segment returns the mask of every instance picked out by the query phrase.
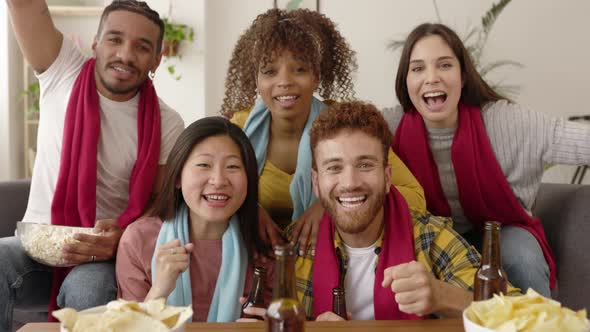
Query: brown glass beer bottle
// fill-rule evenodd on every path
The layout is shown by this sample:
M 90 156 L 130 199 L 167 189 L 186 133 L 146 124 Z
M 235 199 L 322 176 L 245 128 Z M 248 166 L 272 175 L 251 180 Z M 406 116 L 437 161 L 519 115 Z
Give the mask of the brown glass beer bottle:
M 493 294 L 507 293 L 507 280 L 506 275 L 502 268 L 500 245 L 500 231 L 501 225 L 497 222 L 486 222 L 484 228 L 484 234 L 482 250 L 482 259 L 480 267 L 475 274 L 474 287 L 474 300 L 477 301 L 485 300 L 493 297 Z
M 264 303 L 264 298 L 263 296 L 266 277 L 266 269 L 263 267 L 258 267 L 257 265 L 254 269 L 252 282 L 247 301 L 242 305 L 242 317 L 247 318 L 251 318 L 262 319 L 259 317 L 246 314 L 243 313 L 243 310 L 249 307 L 265 308 Z
M 344 288 L 336 287 L 338 288 L 333 288 L 332 307 L 332 311 L 339 316 L 345 320 L 348 320 L 347 313 L 345 296 L 345 292 Z
M 304 331 L 305 313 L 303 307 L 298 300 L 296 292 L 295 275 L 295 253 L 292 245 L 275 246 L 274 252 L 276 257 L 273 296 L 273 300 L 268 307 L 266 315 L 267 317 L 266 321 L 267 331 L 276 332 L 282 331 L 287 332 L 297 332 Z

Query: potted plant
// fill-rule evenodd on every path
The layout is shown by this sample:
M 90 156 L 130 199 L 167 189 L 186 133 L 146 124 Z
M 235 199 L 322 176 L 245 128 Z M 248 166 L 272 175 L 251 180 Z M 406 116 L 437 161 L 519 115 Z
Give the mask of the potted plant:
M 21 98 L 28 98 L 28 107 L 25 111 L 28 119 L 37 119 L 39 114 L 39 110 L 40 90 L 39 82 L 31 83 L 27 88 L 27 89 L 21 92 Z
M 178 50 L 180 42 L 187 40 L 186 41 L 192 42 L 194 38 L 194 32 L 192 28 L 184 24 L 179 24 L 171 22 L 167 17 L 163 19 L 165 25 L 162 50 L 162 55 L 168 57 L 178 57 L 179 55 Z

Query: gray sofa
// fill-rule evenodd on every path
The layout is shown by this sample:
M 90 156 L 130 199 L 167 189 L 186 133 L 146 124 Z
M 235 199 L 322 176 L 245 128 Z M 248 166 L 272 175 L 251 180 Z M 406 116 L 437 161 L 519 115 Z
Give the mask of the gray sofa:
M 586 287 L 584 283 L 590 281 L 590 185 L 554 184 L 542 184 L 533 210 L 535 215 L 539 216 L 543 221 L 548 240 L 554 251 L 557 263 L 558 286 L 554 291 L 554 297 L 565 305 L 573 309 L 590 308 L 590 288 Z M 0 182 L 0 237 L 10 236 L 14 235 L 15 225 L 22 217 L 26 208 L 30 183 L 27 179 L 8 182 Z M 15 320 L 20 316 L 15 313 Z
M 21 220 L 24 215 L 27 206 L 30 184 L 30 180 L 14 180 L 16 181 L 0 182 L 0 237 L 6 237 L 15 235 L 16 222 Z M 15 308 L 13 319 L 13 332 L 24 324 L 28 322 L 41 321 L 47 321 L 47 306 L 39 307 Z

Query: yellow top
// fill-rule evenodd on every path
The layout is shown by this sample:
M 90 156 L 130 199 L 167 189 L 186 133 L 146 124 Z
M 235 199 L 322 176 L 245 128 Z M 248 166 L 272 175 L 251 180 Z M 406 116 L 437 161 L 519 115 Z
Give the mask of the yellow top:
M 282 171 L 267 160 L 259 179 L 259 203 L 269 214 L 275 223 L 283 229 L 291 223 L 291 219 L 293 206 L 290 195 L 289 187 L 294 175 Z M 426 213 L 426 203 L 423 189 L 416 179 L 413 175 L 397 155 L 390 148 L 388 158 L 388 162 L 391 166 L 392 172 L 391 182 L 406 200 L 411 210 Z M 234 112 L 231 122 L 243 128 L 250 113 L 251 109 Z
M 285 229 L 291 222 L 293 211 L 293 205 L 290 194 L 289 188 L 295 174 L 289 174 L 283 171 L 267 160 L 259 180 L 259 203 L 269 214 L 272 219 L 281 229 Z

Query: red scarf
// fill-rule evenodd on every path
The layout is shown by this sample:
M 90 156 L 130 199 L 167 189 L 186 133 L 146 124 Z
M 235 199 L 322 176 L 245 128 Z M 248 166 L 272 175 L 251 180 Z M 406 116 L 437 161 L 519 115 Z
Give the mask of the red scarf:
M 550 270 L 550 287 L 554 287 L 556 282 L 555 263 L 552 251 L 546 239 L 542 224 L 538 218 L 529 216 L 520 204 L 501 169 L 490 144 L 483 122 L 480 108 L 467 105 L 459 104 L 459 122 L 451 148 L 451 156 L 457 183 L 460 202 L 466 216 L 478 229 L 482 228 L 484 222 L 490 220 L 498 221 L 503 224 L 519 226 L 530 232 L 538 240 Z M 424 188 L 428 208 L 434 215 L 451 216 L 451 211 L 442 188 L 436 164 L 431 153 L 426 131 L 422 118 L 416 110 L 405 113 L 396 131 L 392 148 L 409 168 Z
M 73 87 L 66 112 L 59 174 L 51 209 L 51 224 L 56 225 L 94 227 L 96 214 L 97 149 L 100 132 L 100 118 L 99 101 L 95 79 L 95 59 L 90 59 L 83 66 Z M 141 88 L 137 120 L 138 144 L 137 160 L 132 171 L 129 183 L 129 196 L 127 208 L 118 218 L 119 225 L 124 228 L 141 215 L 150 196 L 158 165 L 161 135 L 161 123 L 159 102 L 151 80 L 147 79 Z M 50 313 L 57 308 L 57 295 L 63 281 L 72 268 L 54 268 L 52 288 L 49 309 L 49 321 L 56 321 Z
M 386 268 L 415 260 L 413 230 L 413 222 L 406 202 L 399 192 L 392 186 L 384 201 L 384 225 L 382 246 L 375 274 L 375 281 L 373 291 L 375 320 L 406 320 L 421 319 L 421 317 L 401 312 L 395 299 L 395 295 L 390 289 L 381 287 L 384 277 L 384 272 Z M 338 286 L 340 274 L 339 264 L 334 245 L 334 223 L 326 211 L 321 221 L 316 244 L 313 268 L 313 293 L 314 313 L 315 317 L 325 312 L 332 310 L 332 289 Z

